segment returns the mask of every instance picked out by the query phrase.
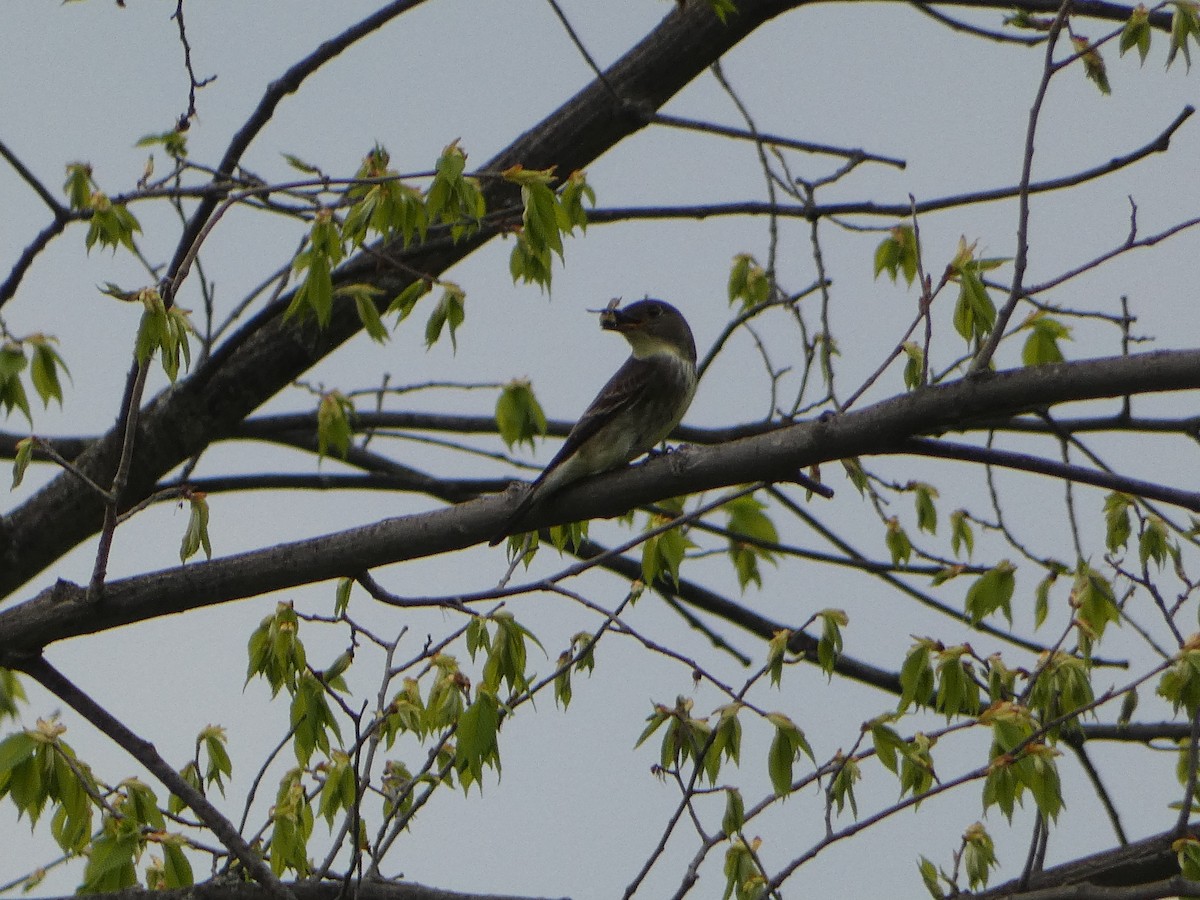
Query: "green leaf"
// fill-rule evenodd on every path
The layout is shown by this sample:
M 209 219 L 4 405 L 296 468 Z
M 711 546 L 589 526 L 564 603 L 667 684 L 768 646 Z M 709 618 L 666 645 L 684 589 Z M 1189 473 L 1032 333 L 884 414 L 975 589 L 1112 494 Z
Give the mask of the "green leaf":
M 13 475 L 11 490 L 19 486 L 32 458 L 32 453 L 35 446 L 35 439 L 31 437 L 26 437 L 17 442 L 16 451 L 14 455 Z
M 687 549 L 696 546 L 685 534 L 681 528 L 675 527 L 654 536 L 645 541 L 642 548 L 642 579 L 648 585 L 653 585 L 660 578 L 667 580 L 675 585 L 679 585 L 679 570 Z
M 876 247 L 874 259 L 874 275 L 876 279 L 885 271 L 894 283 L 902 273 L 907 284 L 911 286 L 916 277 L 919 267 L 919 249 L 914 228 L 910 225 L 899 225 L 892 228 L 888 236 Z
M 187 496 L 190 511 L 188 525 L 180 547 L 180 563 L 186 562 L 202 548 L 208 560 L 212 555 L 208 529 L 209 511 L 205 493 L 192 490 Z
M 858 813 L 854 790 L 854 784 L 862 779 L 861 769 L 857 760 L 850 758 L 844 758 L 830 785 L 829 794 L 838 814 L 842 813 L 845 803 L 849 802 L 853 816 L 857 819 Z
M 341 813 L 351 811 L 357 801 L 357 788 L 354 768 L 349 755 L 340 751 L 334 751 L 325 770 L 325 779 L 319 794 L 319 806 L 317 814 L 325 819 L 328 827 L 332 828 L 334 819 Z
M 455 761 L 460 772 L 465 792 L 471 783 L 481 783 L 484 765 L 499 771 L 500 763 L 498 744 L 498 734 L 500 719 L 500 706 L 495 696 L 488 690 L 480 689 L 475 700 L 460 716 L 456 733 Z
M 882 721 L 876 721 L 871 724 L 870 730 L 875 751 L 878 758 L 885 767 L 894 774 L 898 774 L 898 756 L 904 752 L 906 746 L 905 742 L 896 731 Z
M 848 616 L 844 611 L 837 609 L 827 609 L 819 612 L 815 615 L 822 621 L 822 635 L 818 642 L 817 654 L 820 667 L 827 677 L 831 677 L 836 661 L 842 650 L 843 642 L 840 629 L 848 624 Z
M 518 380 L 507 383 L 502 390 L 496 404 L 495 415 L 498 430 L 503 441 L 510 449 L 522 443 L 528 443 L 532 449 L 535 437 L 546 435 L 548 425 L 545 414 L 536 397 L 528 380 Z
M 1086 77 L 1094 82 L 1102 94 L 1107 95 L 1111 94 L 1111 87 L 1107 75 L 1106 66 L 1100 53 L 1091 43 L 1088 38 L 1081 35 L 1071 34 L 1071 43 L 1076 53 L 1080 55 Z
M 1177 854 L 1177 859 L 1182 877 L 1192 881 L 1200 880 L 1200 841 L 1189 835 L 1178 839 L 1172 843 L 1172 848 Z
M 137 251 L 133 236 L 142 231 L 140 224 L 122 203 L 113 203 L 103 192 L 94 191 L 82 208 L 91 208 L 88 231 L 85 240 L 85 245 L 88 251 L 97 244 L 113 249 L 114 254 L 118 247 L 124 247 L 131 251 Z
M 456 141 L 444 149 L 436 164 L 434 178 L 425 199 L 427 217 L 430 222 L 437 222 L 451 226 L 451 237 L 455 241 L 477 229 L 479 220 L 486 211 L 482 193 L 476 180 L 464 176 L 466 155 Z
M 68 199 L 69 206 L 73 210 L 82 210 L 88 208 L 91 204 L 91 196 L 94 183 L 90 165 L 85 163 L 72 163 L 67 166 L 67 176 L 63 186 L 64 192 Z
M 980 710 L 980 692 L 979 687 L 973 676 L 973 669 L 967 657 L 970 652 L 969 645 L 960 645 L 940 651 L 937 669 L 938 686 L 934 704 L 936 710 L 945 715 L 948 721 L 957 714 L 975 716 Z
M 297 678 L 290 711 L 290 724 L 294 732 L 293 747 L 298 762 L 302 765 L 307 765 L 313 753 L 318 750 L 328 757 L 332 752 L 331 735 L 341 741 L 340 727 L 329 704 L 325 686 L 312 672 L 305 670 Z
M 32 426 L 32 419 L 26 393 L 19 377 L 27 364 L 26 356 L 20 345 L 9 341 L 0 346 L 0 406 L 4 407 L 6 413 L 11 413 L 14 408 L 19 409 Z
M 903 375 L 905 385 L 910 391 L 922 386 L 927 376 L 924 351 L 921 347 L 909 340 L 900 345 L 906 356 L 906 360 Z
M 208 785 L 215 785 L 224 794 L 224 778 L 232 777 L 232 763 L 226 748 L 227 738 L 224 728 L 210 725 L 201 731 L 197 739 L 197 748 L 198 752 L 202 749 L 208 761 L 204 774 L 204 782 Z
M 1073 590 L 1073 600 L 1076 607 L 1076 617 L 1078 622 L 1087 628 L 1096 639 L 1100 639 L 1109 623 L 1120 621 L 1120 610 L 1110 582 L 1102 575 L 1085 563 L 1080 562 Z
M 345 615 L 348 605 L 354 583 L 354 579 L 346 577 L 338 580 L 335 596 L 334 613 L 335 618 Z
M 1139 4 L 1131 13 L 1128 21 L 1122 31 L 1119 43 L 1120 55 L 1123 56 L 1130 49 L 1136 47 L 1140 57 L 1140 61 L 1143 65 L 1150 49 L 1151 37 L 1151 28 L 1149 22 L 1149 11 L 1143 4 Z
M 734 0 L 706 0 L 710 8 L 722 24 L 726 24 L 729 16 L 737 14 L 738 11 Z
M 292 154 L 286 152 L 281 154 L 287 164 L 292 168 L 306 175 L 313 175 L 318 176 L 322 175 L 322 171 L 318 166 L 309 163 Z
M 726 807 L 722 822 L 722 829 L 727 836 L 732 836 L 741 831 L 745 818 L 744 801 L 740 792 L 737 788 L 728 788 L 726 792 Z
M 393 300 L 387 310 L 387 314 L 395 313 L 397 317 L 397 323 L 403 321 L 410 313 L 419 299 L 431 290 L 431 282 L 420 279 L 413 282 L 403 289 Z
M 63 396 L 58 374 L 59 369 L 69 374 L 65 362 L 52 345 L 55 339 L 44 335 L 36 335 L 28 339 L 33 351 L 30 360 L 30 376 L 35 389 L 44 405 L 48 407 L 51 399 L 57 400 L 61 408 Z
M 929 705 L 933 701 L 934 687 L 934 676 L 931 658 L 931 652 L 940 645 L 927 638 L 917 640 L 911 648 L 902 665 L 900 673 L 900 682 L 902 691 L 898 709 L 903 712 L 912 704 L 922 707 Z
M 496 628 L 490 639 L 490 645 L 483 671 L 483 684 L 488 690 L 498 691 L 502 684 L 507 684 L 509 691 L 526 691 L 529 687 L 527 672 L 527 641 L 531 641 L 544 651 L 536 637 L 506 611 L 500 611 L 490 617 Z
M 426 347 L 431 348 L 438 340 L 444 328 L 448 327 L 452 348 L 456 352 L 456 331 L 465 319 L 465 294 L 459 286 L 449 282 L 442 282 L 443 292 L 426 325 L 425 336 Z
M 590 205 L 595 206 L 595 192 L 587 182 L 584 172 L 576 171 L 571 174 L 561 188 L 558 210 L 560 216 L 559 229 L 571 234 L 576 226 L 585 231 L 587 223 L 587 215 L 583 204 L 585 199 Z
M 317 412 L 317 431 L 319 455 L 322 458 L 331 452 L 344 459 L 348 455 L 353 430 L 350 422 L 355 412 L 351 401 L 339 391 L 335 390 L 322 395 Z
M 1124 548 L 1132 532 L 1129 510 L 1132 504 L 1132 499 L 1129 495 L 1118 492 L 1112 492 L 1105 498 L 1104 509 L 1106 528 L 1106 545 L 1109 551 L 1114 553 Z
M 724 867 L 726 886 L 721 900 L 727 900 L 735 895 L 737 900 L 761 900 L 766 879 L 759 869 L 751 849 L 759 846 L 759 839 L 755 838 L 749 846 L 741 839 L 732 840 L 726 852 Z
M 1185 644 L 1185 648 L 1162 675 L 1156 688 L 1156 693 L 1171 702 L 1176 712 L 1182 707 L 1186 709 L 1189 716 L 1195 716 L 1197 710 L 1200 706 L 1200 650 Z M 0 763 L 0 774 L 4 766 Z
M 731 305 L 740 301 L 742 311 L 749 311 L 769 301 L 771 293 L 771 282 L 766 272 L 750 254 L 738 254 L 734 259 L 727 285 L 728 298 Z
M 1170 67 L 1178 53 L 1182 52 L 1186 66 L 1190 72 L 1190 54 L 1188 44 L 1189 37 L 1194 38 L 1200 44 L 1200 6 L 1193 0 L 1172 0 L 1170 4 L 1173 8 L 1169 46 L 1166 66 Z
M 293 691 L 297 675 L 306 668 L 307 660 L 304 646 L 298 635 L 299 619 L 291 603 L 278 603 L 274 613 L 265 617 L 249 639 L 248 646 L 249 661 L 246 682 L 256 675 L 262 675 L 271 687 L 273 697 L 283 686 Z
M 987 886 L 990 869 L 998 867 L 993 841 L 981 823 L 977 822 L 968 828 L 963 837 L 964 849 L 964 866 L 970 887 L 973 891 Z
M 1143 567 L 1148 565 L 1150 559 L 1154 561 L 1158 568 L 1162 568 L 1166 562 L 1168 557 L 1178 558 L 1178 549 L 1168 540 L 1168 532 L 1166 524 L 1162 518 L 1153 514 L 1147 516 L 1138 543 L 1139 559 Z
M 905 744 L 903 749 L 899 776 L 901 796 L 910 793 L 915 797 L 926 793 L 933 785 L 935 780 L 934 769 L 931 751 L 934 741 L 924 734 L 919 732 L 914 735 L 913 739 Z
M 194 884 L 194 876 L 190 863 L 183 851 L 180 838 L 173 837 L 160 842 L 164 855 L 163 860 L 164 888 L 169 889 L 188 887 Z
M 373 340 L 381 344 L 386 343 L 390 335 L 382 321 L 375 301 L 383 292 L 370 284 L 353 284 L 339 287 L 335 292 L 336 297 L 349 297 L 353 299 L 359 319 L 368 335 Z
M 1025 366 L 1035 366 L 1063 362 L 1065 357 L 1059 344 L 1060 340 L 1070 340 L 1070 328 L 1055 319 L 1048 317 L 1043 311 L 1039 311 L 1029 318 L 1022 327 L 1030 331 L 1022 350 L 1022 360 Z
M 778 543 L 778 533 L 772 520 L 763 512 L 768 506 L 751 495 L 744 495 L 723 505 L 720 510 L 728 514 L 729 551 L 742 591 L 752 582 L 761 587 L 762 583 L 758 565 L 759 559 L 775 564 L 775 554 L 767 548 L 760 546 L 758 542 L 773 544 Z
M 915 501 L 918 529 L 936 535 L 937 525 L 937 514 L 934 501 L 939 495 L 937 489 L 931 485 L 919 482 L 911 482 L 908 487 L 915 492 Z
M 920 856 L 918 866 L 919 872 L 926 889 L 934 900 L 943 900 L 946 896 L 941 887 L 936 866 L 924 856 Z
M 780 629 L 774 633 L 768 644 L 767 670 L 772 685 L 776 687 L 780 686 L 785 655 L 792 635 L 791 631 L 787 629 Z
M 979 577 L 968 589 L 965 600 L 965 610 L 970 617 L 972 624 L 977 624 L 996 611 L 1001 611 L 1011 625 L 1012 619 L 1011 600 L 1015 590 L 1015 574 L 1016 568 L 1009 560 L 1003 560 Z
M 974 546 L 974 536 L 968 516 L 965 510 L 959 509 L 952 513 L 950 517 L 951 531 L 951 544 L 952 552 L 957 556 L 961 556 L 961 552 L 964 548 L 968 559 L 972 557 Z
M 19 704 L 26 701 L 26 695 L 17 674 L 10 669 L 0 668 L 0 720 L 7 718 L 17 719 L 19 711 Z M 5 770 L 0 763 L 0 785 L 4 780 Z
M 768 771 L 776 796 L 783 797 L 791 791 L 794 763 L 802 752 L 815 763 L 815 757 L 802 731 L 783 713 L 768 713 L 767 720 L 775 726 L 775 733 L 768 755 Z
M 892 518 L 887 521 L 887 529 L 885 537 L 885 543 L 890 553 L 893 564 L 898 565 L 908 562 L 911 557 L 913 547 L 905 531 L 896 518 Z

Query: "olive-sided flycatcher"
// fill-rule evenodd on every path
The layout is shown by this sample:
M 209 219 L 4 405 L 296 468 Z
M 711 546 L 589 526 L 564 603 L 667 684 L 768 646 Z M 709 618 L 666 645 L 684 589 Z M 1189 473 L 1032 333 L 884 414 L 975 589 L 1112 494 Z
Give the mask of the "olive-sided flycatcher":
M 684 317 L 674 306 L 659 300 L 647 299 L 615 309 L 615 302 L 601 313 L 601 328 L 619 333 L 631 344 L 632 354 L 586 409 L 557 452 L 502 527 L 505 534 L 536 504 L 572 482 L 620 467 L 656 447 L 681 420 L 691 402 L 697 386 L 696 351 L 692 333 Z M 492 541 L 493 546 L 503 539 L 503 533 Z

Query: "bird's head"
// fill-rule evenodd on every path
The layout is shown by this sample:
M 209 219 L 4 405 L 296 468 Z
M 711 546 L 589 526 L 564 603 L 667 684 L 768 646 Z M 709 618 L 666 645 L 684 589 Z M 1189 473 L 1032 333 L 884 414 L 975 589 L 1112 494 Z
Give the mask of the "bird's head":
M 696 359 L 695 343 L 690 328 L 680 311 L 670 304 L 656 299 L 644 299 L 619 308 L 612 304 L 601 312 L 601 328 L 622 334 L 631 345 L 634 356 L 641 358 L 664 353 L 672 354 L 693 363 Z

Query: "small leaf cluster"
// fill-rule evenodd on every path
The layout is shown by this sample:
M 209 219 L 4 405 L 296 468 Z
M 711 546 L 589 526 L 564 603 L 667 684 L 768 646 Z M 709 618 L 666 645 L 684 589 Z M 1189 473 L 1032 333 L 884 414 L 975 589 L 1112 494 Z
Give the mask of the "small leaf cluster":
M 505 385 L 496 402 L 495 417 L 499 433 L 506 446 L 511 449 L 519 444 L 528 443 L 531 449 L 534 445 L 534 438 L 545 435 L 548 427 L 545 414 L 533 391 L 532 386 L 528 380 L 514 380 Z
M 180 771 L 181 777 L 192 787 L 203 794 L 208 786 L 214 786 L 224 795 L 225 779 L 232 777 L 232 763 L 227 750 L 227 735 L 224 728 L 210 724 L 204 728 L 196 738 L 195 755 Z M 168 811 L 175 815 L 184 811 L 185 805 L 182 799 L 172 794 L 168 801 Z M 202 757 L 206 764 L 201 768 Z
M 979 342 L 988 336 L 995 326 L 997 311 L 984 282 L 984 273 L 997 268 L 1009 260 L 1002 258 L 980 258 L 975 255 L 976 244 L 967 245 L 966 238 L 960 238 L 958 249 L 948 268 L 948 277 L 959 284 L 959 294 L 955 304 L 953 320 L 956 331 L 968 342 Z
M 1185 709 L 1189 717 L 1195 717 L 1200 706 L 1200 635 L 1193 634 L 1185 642 L 1183 647 L 1160 678 L 1156 691 L 1161 696 L 1171 702 L 1175 710 Z
M 403 182 L 400 175 L 391 167 L 388 151 L 378 145 L 367 154 L 340 204 L 349 208 L 340 221 L 334 208 L 322 208 L 315 213 L 305 247 L 293 262 L 293 271 L 303 276 L 284 315 L 291 317 L 313 316 L 321 328 L 328 327 L 337 299 L 352 301 L 362 325 L 372 339 L 382 344 L 389 335 L 380 313 L 380 290 L 366 283 L 335 285 L 334 272 L 350 250 L 362 247 L 369 239 L 400 240 L 405 247 L 416 241 L 425 241 L 430 227 L 445 226 L 455 241 L 476 231 L 486 208 L 478 180 L 465 174 L 466 154 L 456 142 L 442 150 L 428 189 L 424 192 Z M 446 290 L 426 329 L 426 343 L 432 346 L 449 322 L 451 339 L 463 319 L 463 292 L 447 282 Z M 409 315 L 419 298 L 430 291 L 431 280 L 416 278 L 387 305 L 386 314 L 396 313 L 398 323 Z M 292 157 L 288 162 L 304 171 L 313 173 L 316 169 Z
M 33 422 L 27 393 L 22 377 L 28 367 L 28 378 L 45 408 L 54 400 L 61 404 L 63 399 L 60 372 L 69 374 L 65 362 L 55 347 L 57 341 L 54 337 L 38 333 L 21 339 L 8 338 L 0 346 L 0 404 L 6 416 L 16 410 L 20 411 L 32 426 Z
M 751 254 L 738 254 L 734 259 L 727 285 L 727 293 L 730 306 L 740 302 L 743 313 L 749 311 L 767 302 L 771 296 L 771 281 L 765 270 Z
M 1186 66 L 1190 72 L 1190 56 L 1189 41 L 1194 41 L 1200 46 L 1200 4 L 1192 0 L 1172 0 L 1168 4 L 1172 9 L 1172 14 L 1166 68 L 1170 67 L 1178 55 L 1182 54 Z M 1149 17 L 1149 11 L 1145 5 L 1140 4 L 1131 11 L 1129 19 L 1121 32 L 1119 48 L 1122 57 L 1128 50 L 1136 48 L 1143 65 L 1150 49 L 1152 33 Z
M 389 239 L 399 236 L 407 247 L 415 239 L 423 241 L 427 234 L 429 219 L 424 197 L 420 191 L 404 183 L 397 172 L 389 166 L 391 156 L 383 146 L 376 145 L 365 157 L 355 176 L 356 183 L 347 190 L 346 199 L 351 205 L 342 225 L 342 237 L 354 247 L 361 247 L 372 235 Z
M 157 868 L 160 873 L 154 877 L 165 882 L 170 878 L 170 887 L 188 886 L 193 882 L 191 868 L 182 851 L 180 841 L 166 840 L 164 816 L 158 805 L 153 788 L 131 777 L 120 784 L 118 802 L 113 805 L 113 811 L 104 817 L 99 835 L 91 844 L 80 893 L 119 891 L 137 884 L 136 864 L 150 839 L 155 838 L 169 864 Z
M 54 720 L 38 720 L 36 728 L 13 733 L 0 742 L 0 798 L 8 797 L 16 808 L 19 818 L 28 815 L 32 824 L 36 824 L 48 805 L 52 808 L 51 834 L 62 851 L 69 854 L 82 852 L 92 838 L 94 797 L 100 792 L 87 764 L 78 759 L 73 749 L 61 738 L 66 728 Z
M 778 543 L 778 532 L 771 518 L 766 514 L 767 504 L 759 500 L 750 493 L 723 504 L 720 509 L 728 516 L 728 552 L 742 592 L 752 583 L 761 589 L 762 581 L 759 560 L 775 564 L 775 554 L 764 546 Z
M 185 562 L 197 553 L 200 549 L 204 550 L 207 559 L 211 559 L 212 553 L 208 528 L 209 520 L 209 510 L 205 492 L 189 491 L 186 497 L 189 507 L 189 520 L 180 548 L 180 561 Z
M 1152 561 L 1160 570 L 1169 560 L 1176 568 L 1183 563 L 1179 544 L 1170 540 L 1168 527 L 1159 515 L 1143 513 L 1131 496 L 1120 492 L 1113 492 L 1106 496 L 1104 504 L 1105 532 L 1106 546 L 1110 553 L 1119 553 L 1125 549 L 1133 532 L 1133 514 L 1137 515 L 1139 532 L 1137 544 L 1139 564 L 1145 569 Z
M 119 246 L 136 253 L 134 236 L 142 230 L 139 222 L 124 204 L 114 202 L 96 185 L 91 167 L 85 163 L 72 163 L 67 166 L 67 176 L 63 186 L 70 208 L 74 211 L 88 214 L 89 229 L 85 238 L 85 246 L 89 252 L 95 244 L 111 248 L 114 253 Z
M 531 170 L 517 164 L 501 173 L 506 180 L 520 186 L 523 211 L 521 228 L 516 231 L 516 243 L 510 255 L 510 273 L 514 282 L 521 281 L 549 288 L 552 280 L 552 262 L 555 255 L 562 261 L 564 252 L 563 237 L 574 235 L 575 229 L 585 230 L 588 222 L 584 202 L 594 205 L 595 195 L 582 172 L 573 172 L 556 192 L 553 186 L 556 180 L 553 169 Z
M 455 764 L 463 790 L 467 792 L 472 784 L 482 784 L 484 767 L 500 772 L 499 729 L 507 707 L 498 696 L 505 685 L 510 693 L 526 693 L 530 688 L 527 658 L 529 641 L 543 649 L 535 636 L 506 611 L 498 611 L 490 616 L 474 618 L 468 626 L 466 636 L 468 651 L 474 660 L 479 653 L 485 654 L 481 683 L 477 686 L 475 699 L 459 716 L 456 729 Z
M 25 702 L 27 698 L 23 687 L 15 672 L 9 669 L 0 667 L 0 720 L 7 718 L 17 719 L 18 713 L 18 705 Z
M 877 280 L 881 273 L 886 273 L 894 283 L 901 274 L 910 287 L 919 272 L 920 250 L 915 230 L 911 225 L 894 225 L 886 238 L 877 245 L 874 257 L 874 276 Z
M 742 730 L 738 715 L 741 709 L 739 704 L 726 705 L 715 711 L 717 722 L 715 727 L 705 720 L 692 717 L 693 700 L 680 696 L 673 707 L 656 704 L 635 746 L 639 746 L 657 731 L 665 726 L 661 743 L 659 763 L 663 770 L 678 770 L 689 762 L 698 765 L 711 784 L 715 784 L 723 761 L 732 761 L 736 766 L 740 759 Z
M 999 865 L 993 841 L 981 822 L 975 822 L 963 833 L 959 859 L 967 875 L 968 885 L 972 891 L 986 887 L 991 870 Z M 956 880 L 957 866 L 952 874 L 940 869 L 926 857 L 920 856 L 918 866 L 919 872 L 928 891 L 936 900 L 961 893 L 961 889 Z
M 1071 329 L 1041 309 L 1029 316 L 1021 326 L 1021 330 L 1027 330 L 1029 333 L 1022 348 L 1022 363 L 1027 366 L 1035 366 L 1063 362 L 1065 358 L 1060 345 L 1061 341 L 1070 340 Z
M 303 769 L 296 767 L 287 772 L 281 780 L 271 812 L 272 831 L 267 844 L 271 869 L 278 876 L 289 870 L 302 877 L 310 873 L 310 867 L 307 852 L 307 845 L 313 829 L 314 817 L 311 805 L 306 795 L 303 780 Z
M 648 585 L 653 585 L 661 578 L 677 586 L 679 582 L 679 571 L 687 550 L 696 547 L 682 527 L 676 526 L 646 539 L 642 545 L 642 581 Z M 683 501 L 680 497 L 660 502 L 664 512 L 648 517 L 647 531 L 662 526 L 682 513 Z
M 138 364 L 144 366 L 156 353 L 160 354 L 160 363 L 164 372 L 173 383 L 177 379 L 181 364 L 186 368 L 190 366 L 191 356 L 189 337 L 196 332 L 188 317 L 189 311 L 174 305 L 168 307 L 157 288 L 145 288 L 135 291 L 126 291 L 114 284 L 109 283 L 101 291 L 107 295 L 126 302 L 141 302 L 143 309 L 135 344 L 135 353 Z
M 1036 721 L 1030 709 L 1012 701 L 1001 701 L 994 704 L 980 716 L 980 723 L 991 727 L 993 736 L 991 759 L 983 790 L 984 810 L 996 805 L 1010 822 L 1016 806 L 1027 792 L 1032 796 L 1039 811 L 1049 821 L 1055 821 L 1064 804 L 1056 760 L 1060 753 L 1051 745 L 1041 740 L 1035 740 Z
M 741 838 L 737 838 L 731 841 L 724 860 L 724 871 L 726 886 L 721 900 L 729 900 L 732 896 L 738 900 L 760 900 L 765 897 L 767 880 L 757 859 L 757 852 L 761 844 L 761 839 L 755 838 L 748 842 Z
M 594 645 L 594 636 L 583 631 L 573 636 L 569 647 L 558 657 L 554 688 L 556 702 L 564 710 L 568 707 L 573 697 L 572 674 L 576 672 L 591 673 L 595 668 Z
M 340 391 L 336 389 L 322 394 L 318 405 L 317 416 L 317 432 L 319 457 L 323 459 L 331 452 L 342 459 L 346 458 L 350 448 L 350 441 L 353 433 L 352 422 L 355 412 L 352 402 Z
M 980 688 L 977 680 L 972 649 L 966 644 L 947 647 L 932 638 L 920 638 L 914 642 L 902 665 L 900 673 L 901 695 L 897 710 L 904 713 L 910 706 L 930 707 L 950 719 L 957 715 L 975 716 L 980 708 Z

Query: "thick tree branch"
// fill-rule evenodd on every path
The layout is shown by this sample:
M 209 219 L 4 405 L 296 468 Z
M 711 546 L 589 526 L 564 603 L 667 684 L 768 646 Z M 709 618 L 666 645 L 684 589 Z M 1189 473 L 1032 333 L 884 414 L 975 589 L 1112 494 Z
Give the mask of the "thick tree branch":
M 1196 895 L 1197 884 L 1181 879 L 1176 853 L 1171 845 L 1180 835 L 1173 830 L 1125 846 L 1104 851 L 1031 874 L 1027 884 L 1021 884 L 1014 880 L 985 891 L 959 895 L 966 900 L 1093 900 L 1119 900 Z M 1193 836 L 1200 837 L 1200 827 L 1194 826 L 1187 831 Z
M 797 471 L 816 464 L 861 455 L 901 451 L 909 437 L 942 432 L 980 415 L 1009 415 L 1062 402 L 1200 388 L 1200 351 L 1162 351 L 1150 353 L 984 374 L 906 394 L 854 412 L 795 425 L 710 448 L 692 448 L 571 487 L 530 513 L 521 527 L 528 529 L 593 517 L 612 516 L 656 500 L 743 483 L 789 481 Z M 0 614 L 0 661 L 34 655 L 51 642 L 147 619 L 353 574 L 383 565 L 461 549 L 493 538 L 513 502 L 507 495 L 482 498 L 450 508 L 384 521 L 337 533 L 107 583 L 104 604 L 84 605 L 78 588 L 62 582 L 33 599 Z

